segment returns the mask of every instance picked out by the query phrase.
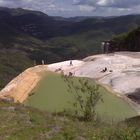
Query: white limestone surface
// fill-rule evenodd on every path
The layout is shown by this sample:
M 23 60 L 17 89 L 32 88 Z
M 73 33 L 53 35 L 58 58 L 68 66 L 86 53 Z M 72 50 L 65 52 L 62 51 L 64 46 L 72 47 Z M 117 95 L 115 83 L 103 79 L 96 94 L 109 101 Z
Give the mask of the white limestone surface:
M 136 55 L 133 52 L 133 55 L 125 55 L 120 53 L 113 53 L 115 54 L 107 55 L 96 55 L 88 57 L 80 61 L 76 60 L 73 60 L 73 66 L 70 66 L 70 61 L 67 61 L 48 65 L 48 70 L 53 71 L 54 71 L 57 69 L 61 68 L 65 74 L 71 72 L 76 76 L 82 77 L 86 77 L 93 78 L 97 80 L 101 83 L 109 86 L 115 91 L 120 93 L 121 94 L 126 94 L 130 93 L 135 92 L 135 90 L 140 88 L 140 58 L 138 57 L 132 57 Z M 107 70 L 106 72 L 101 72 L 106 66 Z

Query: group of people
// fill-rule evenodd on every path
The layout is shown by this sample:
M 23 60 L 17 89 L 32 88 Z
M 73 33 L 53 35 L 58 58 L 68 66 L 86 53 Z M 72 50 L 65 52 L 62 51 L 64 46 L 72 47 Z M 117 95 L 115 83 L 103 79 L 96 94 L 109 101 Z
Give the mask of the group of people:
M 112 42 L 108 40 L 109 41 L 103 41 L 101 46 L 102 52 L 102 53 L 106 53 L 106 54 L 114 52 L 113 51 L 113 47 Z
M 62 68 L 59 68 L 55 69 L 55 72 L 61 72 L 59 73 L 64 74 L 64 70 Z M 70 60 L 69 65 L 69 66 L 73 66 L 73 64 L 72 60 Z M 74 75 L 71 71 L 70 73 L 69 71 L 68 76 L 73 76 Z
M 100 72 L 104 73 L 108 71 L 107 67 L 106 67 Z M 113 70 L 109 70 L 109 72 L 113 72 Z

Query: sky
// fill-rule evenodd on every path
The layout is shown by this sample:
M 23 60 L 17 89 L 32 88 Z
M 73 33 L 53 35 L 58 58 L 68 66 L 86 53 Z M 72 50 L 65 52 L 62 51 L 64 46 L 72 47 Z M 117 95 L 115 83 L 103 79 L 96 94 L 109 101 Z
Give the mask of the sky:
M 54 16 L 72 17 L 77 16 L 117 16 L 131 14 L 139 14 L 140 12 L 140 0 L 0 0 L 0 6 L 2 7 L 19 8 L 23 8 L 33 10 L 41 11 L 49 15 Z

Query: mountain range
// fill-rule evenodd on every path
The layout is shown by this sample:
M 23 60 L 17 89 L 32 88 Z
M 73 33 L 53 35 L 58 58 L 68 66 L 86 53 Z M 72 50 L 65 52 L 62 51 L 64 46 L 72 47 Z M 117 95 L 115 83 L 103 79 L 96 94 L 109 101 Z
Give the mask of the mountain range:
M 124 33 L 139 27 L 140 23 L 140 15 L 131 15 L 116 17 L 111 17 L 107 18 L 103 17 L 77 17 L 73 18 L 53 17 L 47 15 L 41 12 L 37 11 L 33 11 L 19 8 L 15 9 L 0 7 L 0 88 L 1 88 L 14 77 L 22 71 L 27 68 L 34 65 L 34 63 L 41 64 L 41 61 L 44 60 L 46 64 L 62 61 L 70 59 L 80 59 L 87 56 L 92 54 L 96 54 L 101 52 L 100 45 L 103 40 L 108 40 L 113 38 L 117 35 Z

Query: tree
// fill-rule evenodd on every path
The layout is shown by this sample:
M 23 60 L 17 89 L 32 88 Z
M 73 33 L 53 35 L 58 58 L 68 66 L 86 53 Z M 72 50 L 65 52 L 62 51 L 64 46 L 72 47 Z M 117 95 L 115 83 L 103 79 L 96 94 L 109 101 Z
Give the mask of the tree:
M 97 104 L 101 99 L 102 101 L 101 94 L 99 92 L 99 86 L 97 85 L 93 85 L 93 84 L 89 79 L 83 78 L 78 79 L 78 82 L 74 82 L 76 81 L 76 78 L 69 76 L 65 76 L 63 75 L 62 77 L 67 85 L 68 90 L 69 91 L 67 92 L 72 94 L 74 98 L 74 102 L 72 104 L 74 108 L 75 112 L 75 116 L 77 116 L 79 118 L 84 120 L 85 121 L 93 121 L 91 120 L 95 119 L 96 113 L 95 108 Z

